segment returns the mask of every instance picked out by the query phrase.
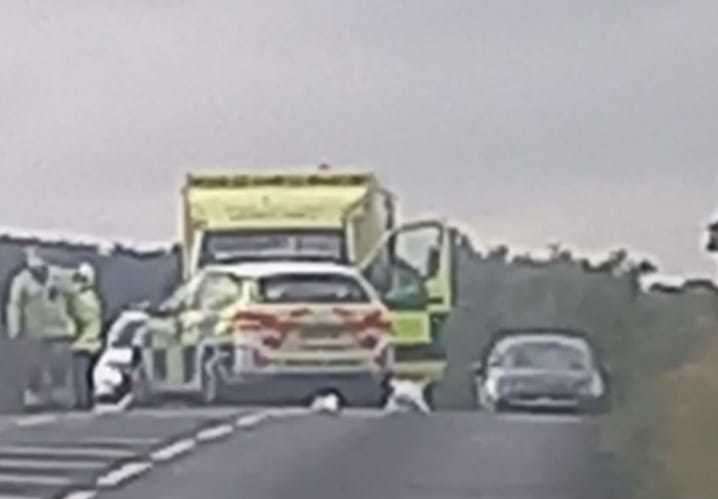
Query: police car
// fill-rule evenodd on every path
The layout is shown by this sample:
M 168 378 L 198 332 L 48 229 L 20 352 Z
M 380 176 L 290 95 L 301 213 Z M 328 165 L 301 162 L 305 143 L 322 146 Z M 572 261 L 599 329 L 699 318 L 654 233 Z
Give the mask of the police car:
M 129 389 L 136 403 L 152 401 L 167 395 L 190 395 L 207 404 L 226 399 L 257 403 L 303 403 L 319 390 L 333 389 L 340 393 L 348 404 L 374 404 L 382 398 L 381 379 L 394 366 L 394 351 L 391 343 L 392 325 L 388 311 L 371 284 L 354 268 L 327 262 L 255 262 L 206 266 L 157 309 L 131 310 L 120 316 L 111 329 L 106 350 L 95 368 L 98 401 L 118 402 Z

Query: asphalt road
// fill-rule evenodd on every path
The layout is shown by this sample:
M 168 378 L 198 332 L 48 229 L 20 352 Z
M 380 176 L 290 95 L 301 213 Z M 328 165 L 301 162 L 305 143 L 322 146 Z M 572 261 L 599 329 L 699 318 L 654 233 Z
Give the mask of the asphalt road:
M 304 499 L 404 498 L 555 499 L 610 499 L 620 496 L 609 493 L 613 481 L 595 447 L 597 435 L 596 420 L 564 416 L 493 416 L 475 413 L 451 413 L 387 416 L 378 411 L 353 410 L 340 417 L 315 415 L 301 409 L 164 409 L 100 416 L 88 414 L 47 415 L 0 418 L 0 499 L 137 499 L 170 497 L 174 499 Z
M 148 410 L 119 414 L 97 416 L 91 413 L 45 414 L 33 416 L 3 416 L 0 420 L 0 499 L 89 498 L 104 490 L 116 488 L 132 478 L 197 449 L 217 435 L 213 430 L 229 419 L 240 417 L 252 410 L 226 409 L 199 410 Z
M 610 491 L 611 477 L 607 476 L 595 446 L 597 429 L 594 421 L 552 416 L 517 416 L 497 417 L 473 413 L 444 413 L 425 417 L 417 415 L 382 417 L 378 413 L 360 412 L 338 418 L 318 415 L 299 415 L 250 423 L 212 444 L 164 466 L 158 467 L 120 489 L 103 493 L 100 497 L 130 499 L 170 497 L 174 499 L 284 499 L 344 499 L 367 498 L 396 499 L 600 499 L 612 497 Z

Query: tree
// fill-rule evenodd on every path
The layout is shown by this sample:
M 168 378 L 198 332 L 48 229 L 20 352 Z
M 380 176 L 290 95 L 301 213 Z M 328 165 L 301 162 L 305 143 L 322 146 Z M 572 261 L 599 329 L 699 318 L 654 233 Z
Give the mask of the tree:
M 504 244 L 500 244 L 491 248 L 488 253 L 487 259 L 492 260 L 506 262 L 509 252 L 508 246 Z

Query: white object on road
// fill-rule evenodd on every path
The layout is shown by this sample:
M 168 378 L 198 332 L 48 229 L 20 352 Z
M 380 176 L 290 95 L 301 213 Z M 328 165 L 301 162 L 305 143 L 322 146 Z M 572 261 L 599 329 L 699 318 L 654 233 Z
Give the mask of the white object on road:
M 124 347 L 120 348 L 109 347 L 102 355 L 98 361 L 93 372 L 93 379 L 96 397 L 113 394 L 123 381 L 123 368 L 131 366 L 132 357 L 133 353 L 131 348 Z
M 148 316 L 146 312 L 139 310 L 124 310 L 112 325 L 107 335 L 107 345 L 96 363 L 92 374 L 94 389 L 93 397 L 97 403 L 96 412 L 104 413 L 113 412 L 121 412 L 128 408 L 132 401 L 131 390 L 131 384 L 128 379 L 133 368 L 134 350 L 141 342 Z
M 418 412 L 426 414 L 430 413 L 431 411 L 424 397 L 424 385 L 408 380 L 391 379 L 389 385 L 391 392 L 388 400 L 385 406 L 384 410 L 391 413 L 402 412 Z
M 338 395 L 334 393 L 329 393 L 329 394 L 316 397 L 312 402 L 310 409 L 314 412 L 334 415 L 338 414 L 341 408 L 341 401 Z

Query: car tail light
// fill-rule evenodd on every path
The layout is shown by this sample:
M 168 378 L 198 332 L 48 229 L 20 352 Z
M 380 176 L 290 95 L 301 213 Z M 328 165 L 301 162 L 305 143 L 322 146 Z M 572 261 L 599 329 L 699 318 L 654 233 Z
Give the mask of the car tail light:
M 243 311 L 237 313 L 234 317 L 234 322 L 235 330 L 240 333 L 257 331 L 265 329 L 269 327 L 274 327 L 276 323 L 276 317 L 269 314 L 249 311 Z
M 391 333 L 392 327 L 391 321 L 386 318 L 382 310 L 376 310 L 366 315 L 360 320 L 352 323 L 351 326 L 356 336 L 357 342 L 362 348 L 373 349 L 379 344 L 381 338 L 385 335 Z
M 263 345 L 273 349 L 279 348 L 283 343 L 287 333 L 291 326 L 291 322 L 282 322 L 276 315 L 262 312 L 250 311 L 243 311 L 236 314 L 234 318 L 235 330 L 238 334 L 250 333 L 254 335 L 258 335 Z
M 303 308 L 295 309 L 289 312 L 289 317 L 294 318 L 299 318 L 304 317 L 311 314 L 312 313 L 311 309 L 305 307 Z

